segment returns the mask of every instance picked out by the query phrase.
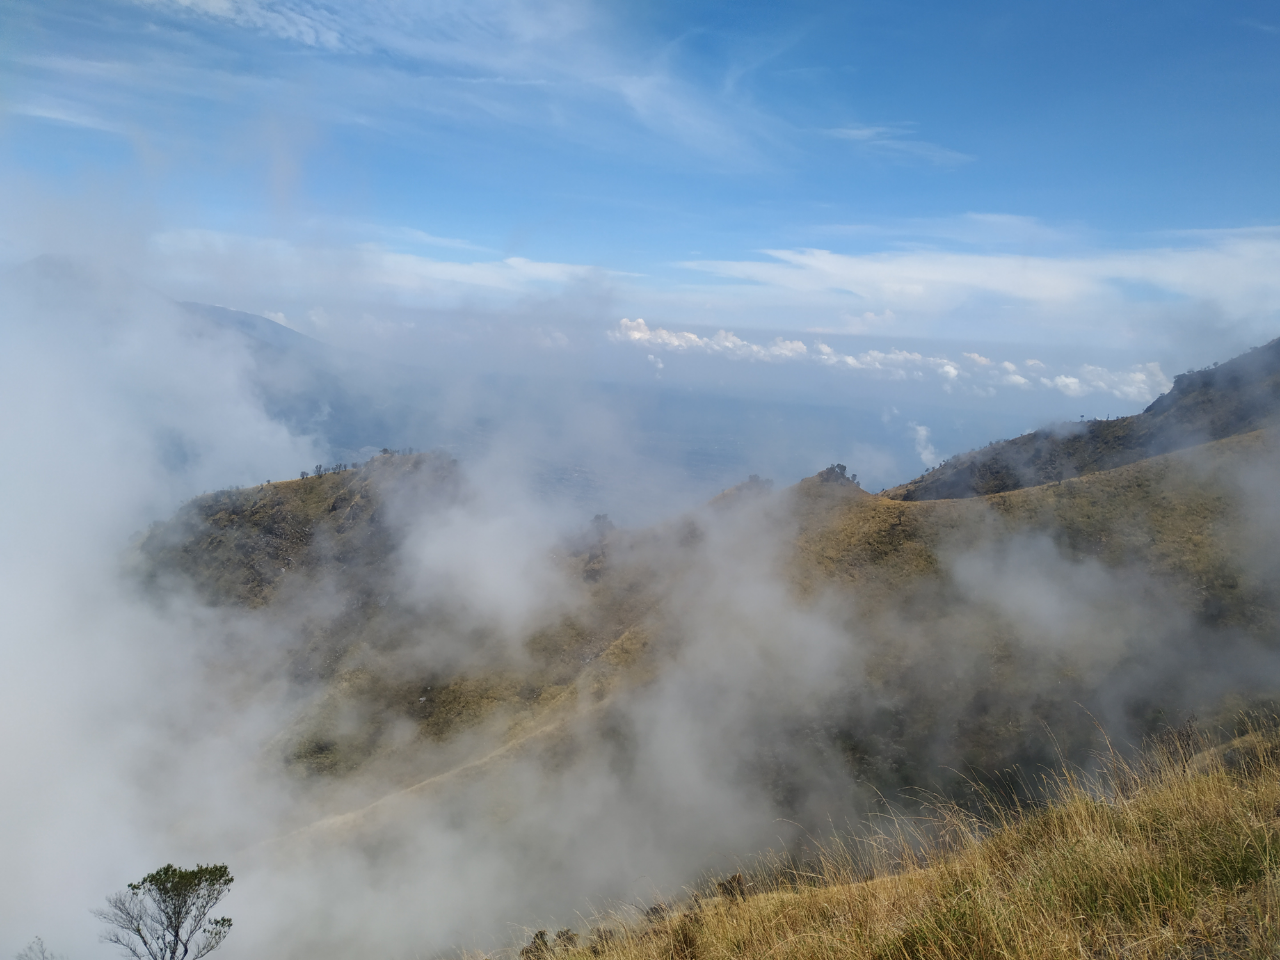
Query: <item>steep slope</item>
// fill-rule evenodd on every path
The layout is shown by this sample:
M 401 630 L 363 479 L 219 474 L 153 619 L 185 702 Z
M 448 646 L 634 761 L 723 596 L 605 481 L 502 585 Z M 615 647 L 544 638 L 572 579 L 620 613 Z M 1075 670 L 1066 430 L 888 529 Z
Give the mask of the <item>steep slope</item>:
M 895 500 L 938 500 L 990 495 L 1063 480 L 1113 468 L 1143 458 L 1246 432 L 1274 423 L 1280 415 L 1280 339 L 1221 364 L 1175 377 L 1173 388 L 1138 415 L 1111 420 L 1061 424 L 953 457 L 921 477 L 883 493 Z
M 1117 764 L 1104 776 L 1089 781 L 1070 771 L 1056 780 L 1050 803 L 975 819 L 943 806 L 928 823 L 899 820 L 849 845 L 809 851 L 808 858 L 761 864 L 757 872 L 706 882 L 678 907 L 657 906 L 644 915 L 602 917 L 584 938 L 567 928 L 549 945 L 544 931 L 521 956 L 573 960 L 695 960 L 713 957 L 874 960 L 1099 957 L 1272 957 L 1280 938 L 1274 916 L 1280 908 L 1280 764 L 1280 740 L 1273 729 L 1245 733 L 1219 746 L 1209 746 L 1192 728 L 1181 728 L 1153 742 L 1139 764 Z

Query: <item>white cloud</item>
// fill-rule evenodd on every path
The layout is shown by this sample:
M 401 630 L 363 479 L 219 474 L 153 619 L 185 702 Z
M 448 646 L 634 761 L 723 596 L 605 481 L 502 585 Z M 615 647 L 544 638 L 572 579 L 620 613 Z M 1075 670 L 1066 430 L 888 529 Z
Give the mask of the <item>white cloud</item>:
M 839 352 L 820 340 L 814 341 L 812 350 L 802 341 L 777 338 L 765 345 L 749 342 L 723 329 L 708 338 L 688 331 L 673 331 L 660 327 L 652 328 L 643 320 L 622 319 L 609 336 L 612 341 L 680 352 L 695 351 L 738 359 L 775 361 L 804 360 L 844 369 L 879 372 L 893 379 L 903 379 L 912 374 L 918 375 L 923 371 L 933 371 L 949 384 L 965 374 L 959 365 L 944 357 L 937 357 L 900 349 L 886 351 L 874 350 L 853 354 Z
M 116 134 L 125 132 L 121 126 L 103 119 L 88 110 L 83 105 L 58 99 L 45 98 L 40 100 L 14 106 L 12 112 L 19 115 L 53 121 L 57 123 Z
M 336 4 L 315 0 L 133 0 L 136 4 L 216 21 L 306 47 L 327 58 L 327 66 L 348 78 L 335 86 L 334 106 L 344 102 L 352 120 L 403 125 L 402 109 L 450 115 L 457 121 L 493 121 L 524 126 L 554 127 L 561 135 L 580 141 L 608 137 L 607 149 L 617 149 L 617 118 L 637 124 L 665 140 L 740 166 L 758 161 L 752 134 L 769 122 L 745 99 L 731 100 L 681 76 L 674 68 L 664 39 L 645 44 L 641 32 L 619 23 L 621 11 L 585 0 L 541 0 L 536 5 L 519 0 L 392 0 L 363 4 Z
M 769 260 L 687 261 L 682 266 L 714 276 L 742 282 L 740 286 L 722 284 L 713 289 L 725 305 L 767 298 L 790 301 L 793 314 L 802 303 L 833 313 L 832 306 L 852 298 L 862 311 L 892 311 L 899 320 L 894 329 L 913 335 L 930 334 L 964 310 L 969 329 L 982 336 L 1025 340 L 1031 327 L 1082 329 L 1089 326 L 1110 337 L 1173 311 L 1195 306 L 1226 322 L 1260 323 L 1280 312 L 1280 228 L 1189 235 L 1187 245 L 1090 252 L 1071 256 L 1025 256 L 1008 253 L 958 252 L 920 249 L 849 255 L 815 248 L 764 250 Z
M 827 131 L 831 136 L 851 142 L 864 151 L 891 158 L 920 161 L 938 165 L 955 165 L 972 161 L 974 157 L 939 145 L 912 137 L 914 126 L 910 124 L 890 124 L 884 125 L 843 127 Z
M 1036 382 L 1018 373 L 1016 365 L 1009 361 L 997 362 L 973 351 L 960 354 L 974 366 L 967 370 L 962 362 L 909 350 L 898 349 L 843 353 L 816 339 L 811 348 L 802 341 L 777 338 L 768 344 L 755 344 L 723 329 L 708 337 L 691 331 L 674 331 L 661 327 L 651 327 L 643 320 L 623 319 L 607 336 L 616 343 L 632 344 L 656 351 L 697 352 L 738 360 L 791 361 L 815 362 L 832 368 L 875 373 L 896 381 L 930 372 L 938 377 L 945 391 L 963 382 L 961 389 L 983 396 L 993 396 L 997 386 L 1031 389 Z M 1075 397 L 1104 392 L 1127 401 L 1146 403 L 1172 386 L 1157 362 L 1136 365 L 1125 371 L 1113 371 L 1097 365 L 1085 365 L 1074 371 L 1038 377 L 1039 386 Z M 1037 360 L 1027 360 L 1025 365 L 1045 370 L 1045 364 Z M 652 352 L 647 358 L 661 366 Z
M 1081 368 L 1078 376 L 1060 375 L 1051 378 L 1041 377 L 1041 384 L 1056 389 L 1071 397 L 1081 397 L 1095 393 L 1109 393 L 1121 399 L 1139 402 L 1148 402 L 1171 388 L 1172 383 L 1164 374 L 1157 362 L 1133 366 L 1129 371 L 1114 372 L 1101 367 L 1086 365 Z
M 358 242 L 371 239 L 387 243 L 461 250 L 493 254 L 493 249 L 459 238 L 440 236 L 414 227 L 399 225 L 383 225 L 342 218 L 316 217 L 307 221 L 306 226 L 327 236 L 350 236 Z
M 941 459 L 931 442 L 931 432 L 928 427 L 914 422 L 909 422 L 909 434 L 913 439 L 916 451 L 924 465 L 931 468 L 937 465 Z
M 899 243 L 946 242 L 975 246 L 1058 246 L 1073 239 L 1076 233 L 1045 224 L 1036 218 L 1012 214 L 971 212 L 959 216 L 931 218 L 900 218 L 878 223 L 830 224 L 816 228 L 818 233 L 847 236 L 885 238 Z
M 661 327 L 652 330 L 643 319 L 631 320 L 622 318 L 617 328 L 608 334 L 611 340 L 680 351 L 692 350 L 723 355 L 738 359 L 767 360 L 785 360 L 807 356 L 808 350 L 804 342 L 779 338 L 764 346 L 748 342 L 723 329 L 710 337 L 703 337 L 691 332 L 673 332 Z
M 1082 396 L 1090 392 L 1083 386 L 1078 378 L 1065 375 L 1059 375 L 1051 380 L 1047 378 L 1041 378 L 1041 382 L 1046 386 L 1054 387 L 1071 397 Z
M 300 295 L 316 301 L 331 297 L 363 297 L 412 303 L 438 303 L 440 297 L 457 298 L 482 293 L 507 297 L 561 287 L 600 275 L 598 269 L 583 265 L 538 261 L 520 257 L 464 262 L 429 258 L 416 254 L 392 251 L 370 243 L 351 248 L 304 247 L 279 239 L 236 235 L 204 230 L 182 230 L 157 234 L 150 243 L 154 270 L 170 284 L 218 285 L 233 277 L 235 290 L 246 299 Z

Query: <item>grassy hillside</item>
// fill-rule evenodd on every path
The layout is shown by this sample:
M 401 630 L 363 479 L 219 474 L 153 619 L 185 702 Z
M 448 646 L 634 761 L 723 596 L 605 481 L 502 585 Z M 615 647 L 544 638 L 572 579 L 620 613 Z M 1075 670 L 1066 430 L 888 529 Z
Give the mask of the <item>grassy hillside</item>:
M 602 698 L 637 663 L 648 645 L 641 621 L 648 606 L 644 584 L 651 572 L 613 563 L 606 582 L 598 582 L 608 553 L 606 527 L 589 530 L 546 560 L 583 585 L 583 602 L 557 620 L 529 633 L 512 656 L 496 653 L 484 627 L 461 621 L 445 602 L 423 607 L 401 577 L 406 536 L 425 527 L 469 496 L 455 462 L 440 454 L 380 455 L 360 467 L 306 478 L 205 495 L 190 502 L 168 523 L 155 525 L 139 545 L 136 565 L 143 584 L 159 598 L 189 592 L 212 606 L 231 608 L 293 640 L 287 654 L 288 672 L 301 689 L 313 691 L 296 723 L 277 740 L 286 762 L 300 773 L 342 776 L 372 767 L 395 781 L 409 784 L 460 762 L 455 752 L 434 748 L 462 732 L 487 726 L 502 740 L 518 741 L 547 715 Z M 483 652 L 436 662 L 402 655 L 405 651 L 439 644 L 443 638 Z M 389 736 L 411 724 L 414 737 Z
M 1274 730 L 1252 731 L 1214 748 L 1185 727 L 1149 744 L 1147 754 L 1131 766 L 1113 757 L 1105 775 L 1091 778 L 1068 772 L 1055 779 L 1048 804 L 1002 809 L 981 819 L 942 804 L 930 822 L 888 821 L 847 845 L 707 884 L 676 907 L 657 906 L 640 920 L 604 922 L 591 932 L 536 936 L 521 957 L 604 958 L 608 960 L 711 960 L 715 958 L 928 958 L 966 960 L 981 958 L 1176 957 L 1271 957 L 1280 942 L 1280 742 Z
M 751 815 L 714 811 L 735 829 L 752 818 L 797 825 L 786 860 L 710 884 L 679 905 L 533 939 L 520 960 L 759 957 L 1266 956 L 1279 939 L 1280 732 L 1269 727 L 1213 748 L 1179 726 L 1193 713 L 1214 730 L 1245 709 L 1272 711 L 1280 696 L 1279 436 L 1265 422 L 1279 347 L 1189 377 L 1139 418 L 1091 425 L 1052 441 L 1076 459 L 1049 483 L 1032 473 L 982 496 L 869 495 L 835 466 L 784 491 L 754 477 L 701 508 L 645 530 L 618 530 L 600 516 L 576 535 L 540 544 L 516 575 L 504 564 L 509 520 L 478 548 L 469 541 L 489 518 L 467 473 L 442 454 L 382 455 L 355 469 L 199 497 L 140 541 L 135 572 L 160 603 L 206 604 L 239 635 L 261 638 L 282 659 L 296 711 L 259 760 L 294 774 L 302 802 L 260 854 L 292 861 L 317 850 L 395 850 L 411 826 L 452 811 L 479 830 L 520 837 L 523 799 L 573 797 L 578 787 L 606 782 L 617 805 L 635 796 L 664 802 L 673 744 L 721 770 Z M 1100 724 L 1121 740 L 1155 744 L 1132 768 L 1110 756 L 1107 777 L 1042 779 L 1045 769 L 1096 769 Z M 825 852 L 806 850 L 804 837 L 866 816 L 889 828 Z M 553 600 L 506 626 L 492 612 L 527 579 Z M 470 577 L 493 578 L 499 589 L 470 595 L 448 576 L 455 563 Z M 877 820 L 890 808 L 934 815 L 926 820 Z
M 162 603 L 193 599 L 219 610 L 239 632 L 281 642 L 298 709 L 260 759 L 295 774 L 306 798 L 285 831 L 258 851 L 290 860 L 320 849 L 394 849 L 406 826 L 462 809 L 482 829 L 505 829 L 530 781 L 572 789 L 588 771 L 604 771 L 626 797 L 652 787 L 627 778 L 657 710 L 694 709 L 681 723 L 710 723 L 733 755 L 732 782 L 770 822 L 800 824 L 796 837 L 890 809 L 941 809 L 940 818 L 813 856 L 713 884 L 682 906 L 590 931 L 534 939 L 520 960 L 757 957 L 1213 956 L 1270 955 L 1280 894 L 1275 877 L 1280 739 L 1267 732 L 1183 758 L 1188 740 L 1167 734 L 1193 712 L 1212 728 L 1241 711 L 1280 701 L 1274 654 L 1280 643 L 1280 500 L 1273 488 L 1280 462 L 1276 432 L 1265 428 L 1048 483 L 977 497 L 911 500 L 870 495 L 833 468 L 781 492 L 754 478 L 699 509 L 647 530 L 616 530 L 602 518 L 532 558 L 559 603 L 509 636 L 485 613 L 500 593 L 465 602 L 425 579 L 413 552 L 438 540 L 463 557 L 477 493 L 459 466 L 443 455 L 379 456 L 357 469 L 200 497 L 142 539 L 136 558 L 140 580 Z M 1041 771 L 1092 762 L 1102 723 L 1120 739 L 1164 738 L 1165 754 L 1105 781 L 1037 781 Z M 789 663 L 817 653 L 819 679 L 789 680 Z M 479 576 L 506 546 L 500 537 L 481 551 Z M 674 738 L 695 739 L 697 731 L 676 725 Z M 744 676 L 751 689 L 722 696 Z
M 456 461 L 439 454 L 376 457 L 361 467 L 249 488 L 220 491 L 193 499 L 168 523 L 154 525 L 141 544 L 144 580 L 152 587 L 169 588 L 179 584 L 193 588 L 206 603 L 261 608 L 286 595 L 296 581 L 315 581 L 340 568 L 348 584 L 358 583 L 365 592 L 374 585 L 377 569 L 389 561 L 399 543 L 402 528 L 386 498 L 388 489 L 404 490 L 401 496 L 423 510 L 438 509 L 456 500 L 461 490 Z
M 912 788 L 963 790 L 973 774 L 1055 762 L 1055 750 L 1080 759 L 1094 744 L 1090 710 L 1123 708 L 1122 719 L 1138 736 L 1203 705 L 1184 681 L 1188 664 L 1252 643 L 1275 644 L 1278 612 L 1274 563 L 1241 477 L 1275 469 L 1275 438 L 1262 430 L 1053 484 L 960 501 L 903 501 L 868 495 L 854 484 L 813 478 L 777 495 L 753 482 L 719 497 L 706 511 L 645 531 L 591 530 L 545 559 L 582 588 L 573 608 L 523 638 L 518 656 L 433 664 L 401 654 L 459 629 L 450 611 L 416 607 L 395 574 L 408 516 L 429 518 L 468 496 L 455 464 L 438 456 L 380 457 L 360 469 L 200 498 L 143 542 L 144 567 L 153 586 L 179 579 L 214 602 L 240 607 L 296 630 L 289 668 L 314 693 L 277 744 L 286 763 L 299 772 L 340 778 L 375 774 L 402 788 L 427 780 L 647 682 L 695 637 L 670 600 L 681 583 L 706 575 L 705 532 L 768 515 L 766 538 L 782 538 L 781 569 L 799 606 L 820 605 L 842 621 L 864 664 L 822 708 L 822 721 L 783 731 L 792 752 L 813 752 L 890 795 Z M 1063 637 L 965 580 L 962 569 L 988 562 L 1000 578 L 1025 561 L 1057 571 L 1026 589 L 1063 592 L 1058 602 L 1078 605 L 1081 616 Z M 780 797 L 790 795 L 785 764 L 761 760 Z M 1072 593 L 1111 576 L 1120 587 L 1095 597 Z M 485 638 L 467 626 L 466 642 L 485 649 Z M 469 747 L 458 737 L 468 730 L 485 733 Z
M 942 556 L 962 545 L 1003 539 L 1015 534 L 1037 534 L 1051 539 L 1068 556 L 1093 559 L 1109 567 L 1137 566 L 1168 581 L 1203 622 L 1243 627 L 1271 637 L 1277 629 L 1275 585 L 1255 562 L 1264 546 L 1250 535 L 1256 513 L 1268 509 L 1240 484 L 1250 475 L 1262 480 L 1274 468 L 1278 452 L 1273 431 L 1254 432 L 1066 481 L 976 498 L 940 501 L 905 501 L 876 496 L 833 503 L 812 496 L 803 483 L 797 490 L 802 526 L 797 542 L 797 575 L 806 590 L 826 581 L 854 585 L 867 594 L 887 599 L 942 574 Z
M 1152 456 L 1256 430 L 1275 422 L 1280 413 L 1280 339 L 1221 364 L 1177 376 L 1171 389 L 1138 415 L 1111 420 L 1061 424 L 1009 440 L 994 442 L 982 449 L 955 456 L 919 478 L 884 492 L 888 498 L 908 501 L 964 498 L 1001 493 L 1106 470 Z

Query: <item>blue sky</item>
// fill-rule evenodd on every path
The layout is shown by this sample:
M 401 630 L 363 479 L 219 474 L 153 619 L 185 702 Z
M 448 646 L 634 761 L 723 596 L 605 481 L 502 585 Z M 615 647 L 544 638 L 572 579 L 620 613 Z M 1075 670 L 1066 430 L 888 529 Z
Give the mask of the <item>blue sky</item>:
M 0 255 L 11 262 L 48 251 L 112 259 L 169 294 L 263 313 L 329 342 L 407 360 L 430 357 L 443 339 L 476 338 L 510 361 L 568 350 L 584 375 L 611 378 L 724 379 L 714 371 L 736 365 L 753 396 L 794 395 L 795 370 L 834 370 L 867 384 L 916 376 L 929 404 L 951 406 L 963 395 L 996 418 L 984 430 L 1039 416 L 1117 413 L 1138 410 L 1183 368 L 1211 363 L 1280 332 L 1280 3 L 794 3 L 389 2 L 361 4 L 302 0 L 101 0 L 79 3 L 9 0 L 1 14 Z

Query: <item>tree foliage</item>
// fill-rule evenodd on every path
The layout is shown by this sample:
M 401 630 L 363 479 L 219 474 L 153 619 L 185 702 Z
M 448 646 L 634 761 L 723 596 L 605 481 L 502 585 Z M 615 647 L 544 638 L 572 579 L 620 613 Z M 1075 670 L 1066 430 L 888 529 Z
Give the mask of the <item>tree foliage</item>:
M 210 912 L 226 894 L 234 879 L 225 865 L 198 865 L 193 869 L 182 869 L 169 864 L 144 877 L 140 882 L 128 884 L 128 890 L 107 896 L 107 910 L 94 911 L 96 916 L 111 927 L 102 937 L 103 942 L 117 944 L 136 960 L 199 960 L 220 945 L 230 931 L 233 922 L 227 917 L 209 919 Z
M 41 937 L 37 937 L 17 954 L 15 960 L 65 960 L 65 958 L 47 949 Z

